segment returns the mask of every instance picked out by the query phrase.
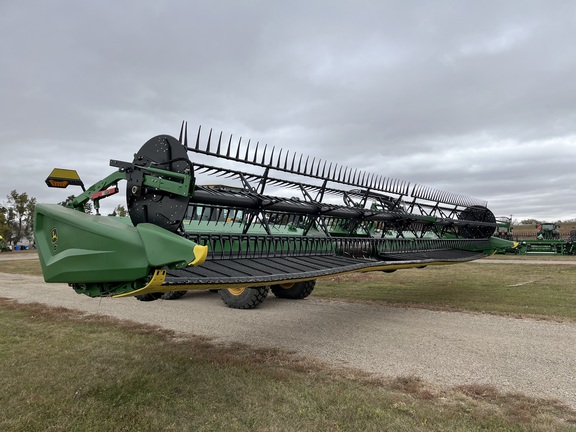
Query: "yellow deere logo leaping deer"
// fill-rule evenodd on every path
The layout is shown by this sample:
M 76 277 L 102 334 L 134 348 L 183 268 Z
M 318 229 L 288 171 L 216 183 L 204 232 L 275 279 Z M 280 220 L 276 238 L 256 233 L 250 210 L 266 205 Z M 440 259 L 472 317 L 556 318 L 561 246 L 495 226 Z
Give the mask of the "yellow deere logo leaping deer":
M 50 232 L 50 234 L 51 242 L 53 243 L 57 242 L 58 238 L 58 234 L 56 228 L 52 228 Z

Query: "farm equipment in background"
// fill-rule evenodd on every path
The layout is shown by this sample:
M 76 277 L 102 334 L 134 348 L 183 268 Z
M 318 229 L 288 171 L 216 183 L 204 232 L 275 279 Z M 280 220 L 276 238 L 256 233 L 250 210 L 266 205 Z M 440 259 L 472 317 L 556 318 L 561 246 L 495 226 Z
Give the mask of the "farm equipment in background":
M 559 225 L 555 223 L 544 223 L 535 224 L 536 232 L 532 234 L 524 232 L 513 235 L 511 239 L 519 243 L 517 248 L 501 250 L 497 253 L 511 253 L 524 255 L 533 254 L 576 255 L 576 231 L 572 230 L 569 236 L 564 237 L 561 234 Z
M 536 235 L 536 239 L 532 240 L 522 240 L 520 243 L 521 254 L 524 249 L 526 254 L 538 253 L 541 254 L 564 254 L 565 241 L 560 238 L 560 234 L 558 230 L 558 225 L 554 223 L 544 223 L 536 225 L 537 232 Z
M 514 238 L 512 221 L 512 217 L 496 217 L 496 229 L 493 235 L 494 237 L 512 242 L 497 249 L 495 253 L 501 254 L 512 253 L 517 253 L 519 246 L 517 242 L 514 242 Z
M 512 217 L 496 217 L 497 226 L 495 231 L 494 236 L 499 238 L 512 241 L 514 236 L 513 235 Z
M 135 155 L 132 162 L 109 161 L 115 171 L 64 205 L 37 204 L 35 214 L 35 235 L 45 282 L 67 282 L 75 291 L 92 297 L 109 296 L 118 297 L 135 296 L 141 300 L 178 297 L 187 290 L 206 289 L 217 290 L 226 305 L 236 308 L 258 307 L 270 290 L 280 298 L 303 298 L 311 294 L 316 279 L 344 273 L 375 271 L 392 272 L 399 269 L 466 262 L 491 255 L 499 248 L 512 246 L 512 242 L 492 236 L 497 225 L 495 217 L 483 201 L 365 172 L 281 149 L 222 139 L 222 134 L 213 139 L 211 131 L 202 145 L 200 128 L 194 145 L 188 146 L 187 127 L 183 122 L 179 139 L 161 134 L 147 141 Z M 83 213 L 89 200 L 98 211 L 100 200 L 118 192 L 119 181 L 126 181 L 126 202 L 130 218 L 107 217 Z M 46 180 L 49 186 L 64 187 L 72 181 L 81 182 L 75 171 L 58 170 Z M 198 177 L 217 178 L 210 186 L 197 184 Z

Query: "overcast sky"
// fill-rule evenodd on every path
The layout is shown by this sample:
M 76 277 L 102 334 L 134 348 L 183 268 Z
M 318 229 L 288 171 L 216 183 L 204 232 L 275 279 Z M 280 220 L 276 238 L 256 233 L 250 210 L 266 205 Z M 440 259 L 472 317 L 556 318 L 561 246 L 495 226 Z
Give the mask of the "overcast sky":
M 37 198 L 38 202 L 58 202 L 78 190 L 48 189 L 44 181 L 53 167 L 76 169 L 88 185 L 112 172 L 109 159 L 129 160 L 146 140 L 161 133 L 178 136 L 181 120 L 188 121 L 192 130 L 200 126 L 360 168 L 379 174 L 485 200 L 496 215 L 552 220 L 576 218 L 576 2 L 572 1 L 353 1 L 154 1 L 0 0 L 0 203 L 13 188 Z

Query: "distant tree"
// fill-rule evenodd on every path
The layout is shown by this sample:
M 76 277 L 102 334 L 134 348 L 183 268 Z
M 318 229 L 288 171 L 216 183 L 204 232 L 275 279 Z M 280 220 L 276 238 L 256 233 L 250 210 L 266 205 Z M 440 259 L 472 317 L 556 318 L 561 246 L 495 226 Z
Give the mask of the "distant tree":
M 8 222 L 7 216 L 8 210 L 6 206 L 0 205 L 0 235 L 5 241 L 9 241 L 11 238 L 11 230 L 10 226 Z
M 24 237 L 32 241 L 33 235 L 33 224 L 34 208 L 36 204 L 36 198 L 29 198 L 27 193 L 23 193 L 19 194 L 15 189 L 8 196 L 8 202 L 6 216 L 7 221 L 11 230 L 10 240 L 15 244 L 19 243 Z
M 125 217 L 129 214 L 123 205 L 117 205 L 117 206 L 109 215 L 110 216 L 114 216 Z
M 521 221 L 521 224 L 530 225 L 534 224 L 534 225 L 542 223 L 541 222 L 541 221 L 534 219 L 526 219 Z

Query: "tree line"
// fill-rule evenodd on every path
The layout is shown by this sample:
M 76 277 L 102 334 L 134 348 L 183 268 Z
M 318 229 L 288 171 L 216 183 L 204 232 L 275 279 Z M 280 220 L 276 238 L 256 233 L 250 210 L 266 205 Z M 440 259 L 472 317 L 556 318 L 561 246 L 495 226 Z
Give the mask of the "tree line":
M 5 204 L 0 203 L 0 243 L 6 244 L 17 245 L 26 240 L 30 243 L 34 243 L 33 223 L 34 213 L 34 209 L 36 205 L 36 198 L 29 196 L 26 192 L 22 193 L 12 190 L 8 196 Z M 108 216 L 127 216 L 127 211 L 122 205 L 118 205 Z M 93 210 L 91 204 L 85 207 L 85 213 L 92 214 Z M 59 203 L 66 206 L 66 202 L 75 197 L 71 196 L 66 201 Z
M 539 225 L 545 223 L 554 223 L 558 224 L 565 223 L 572 223 L 572 224 L 576 223 L 576 218 L 573 218 L 565 220 L 550 221 L 546 221 L 535 219 L 527 219 L 520 221 L 520 224 L 525 225 Z M 518 223 L 513 223 L 514 225 L 518 225 Z
M 7 201 L 6 205 L 0 204 L 0 235 L 3 239 L 5 243 L 9 243 L 16 245 L 25 239 L 31 242 L 33 241 L 33 222 L 34 208 L 37 200 L 33 197 L 29 197 L 27 193 L 19 193 L 14 189 L 7 197 Z

